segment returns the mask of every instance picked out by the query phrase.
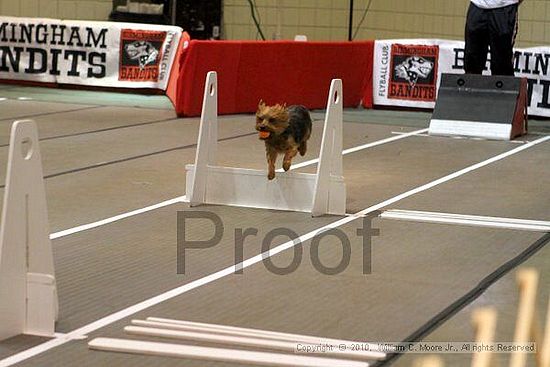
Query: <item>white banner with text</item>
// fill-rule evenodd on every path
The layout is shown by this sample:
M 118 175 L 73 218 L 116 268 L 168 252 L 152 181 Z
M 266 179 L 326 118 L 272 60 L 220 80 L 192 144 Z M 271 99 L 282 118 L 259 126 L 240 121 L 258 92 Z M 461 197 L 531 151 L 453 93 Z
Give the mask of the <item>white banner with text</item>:
M 433 109 L 434 108 L 442 73 L 449 73 L 460 74 L 464 73 L 464 42 L 432 39 L 402 39 L 400 40 L 381 40 L 375 42 L 373 77 L 373 105 L 408 107 Z M 535 48 L 515 49 L 514 64 L 516 77 L 525 77 L 528 81 L 529 114 L 535 116 L 550 117 L 550 47 L 533 47 Z M 489 59 L 484 74 L 489 75 Z
M 120 88 L 150 88 L 166 90 L 174 60 L 177 53 L 182 32 L 182 28 L 170 26 L 108 22 L 66 21 L 53 19 L 0 17 L 0 79 L 32 81 L 40 82 Z

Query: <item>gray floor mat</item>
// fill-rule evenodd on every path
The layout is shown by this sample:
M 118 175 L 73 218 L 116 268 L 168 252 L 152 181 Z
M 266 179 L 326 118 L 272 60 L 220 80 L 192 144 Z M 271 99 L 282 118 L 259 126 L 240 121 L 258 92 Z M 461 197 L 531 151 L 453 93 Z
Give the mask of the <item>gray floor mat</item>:
M 52 113 L 31 118 L 36 122 L 38 129 L 38 135 L 41 140 L 62 137 L 69 135 L 82 134 L 99 131 L 142 124 L 153 124 L 171 119 L 176 119 L 176 114 L 172 111 L 163 111 L 147 109 L 140 109 L 138 115 L 135 108 L 119 107 L 90 106 L 85 109 L 72 110 Z M 12 119 L 5 119 L 0 125 L 0 145 L 8 145 Z M 83 114 L 89 115 L 83 119 Z
M 422 328 L 438 314 L 476 287 L 481 280 L 530 247 L 542 236 L 536 233 L 405 222 L 376 219 L 374 225 L 382 230 L 373 240 L 372 275 L 363 275 L 362 239 L 356 235 L 362 219 L 358 219 L 340 228 L 351 241 L 352 255 L 350 265 L 338 276 L 321 275 L 310 263 L 310 241 L 304 243 L 302 263 L 296 272 L 285 276 L 272 275 L 261 263 L 244 270 L 244 275 L 231 275 L 151 307 L 134 317 L 160 316 L 359 340 L 399 341 Z M 40 89 L 6 88 L 11 99 L 0 103 L 0 144 L 6 142 L 10 120 L 25 115 L 36 115 L 41 137 L 46 138 L 41 145 L 46 174 L 67 173 L 45 180 L 52 232 L 109 217 L 185 194 L 185 164 L 193 162 L 199 119 L 176 119 L 172 108 L 165 108 L 161 99 L 87 92 L 83 94 Z M 190 209 L 184 204 L 177 204 L 53 241 L 62 315 L 56 331 L 67 332 L 233 264 L 235 249 L 234 229 L 258 228 L 258 236 L 247 238 L 244 248 L 245 258 L 259 253 L 266 232 L 284 226 L 302 235 L 341 218 L 330 216 L 312 219 L 308 214 L 212 206 Z M 347 210 L 352 213 L 519 146 L 515 143 L 426 137 L 413 137 L 344 156 L 344 169 L 348 195 Z M 391 208 L 439 211 L 548 220 L 548 142 L 391 205 Z M 237 366 L 228 364 L 88 351 L 85 341 L 75 340 L 25 361 L 20 366 L 84 365 L 143 366 Z M 428 126 L 428 112 L 345 110 L 344 148 L 361 145 Z M 218 160 L 221 165 L 266 169 L 264 146 L 254 134 L 254 115 L 220 116 L 219 137 L 225 140 L 218 143 Z M 223 219 L 225 231 L 220 244 L 210 249 L 189 251 L 187 275 L 176 275 L 176 210 L 210 211 Z M 513 328 L 515 286 L 510 272 L 472 304 L 498 304 L 503 314 L 499 326 L 505 335 Z M 427 336 L 427 340 L 467 338 L 469 306 Z M 21 336 L 0 343 L 0 359 L 38 343 L 43 339 Z M 334 236 L 326 238 L 319 249 L 323 264 L 335 265 L 342 256 L 341 246 Z M 296 158 L 295 163 L 318 157 L 324 111 L 313 111 L 315 130 L 307 156 Z M 90 337 L 102 336 L 126 337 L 121 330 L 133 317 L 128 317 L 91 333 Z M 547 247 L 526 262 L 549 270 Z M 202 237 L 209 231 L 201 221 L 190 224 L 190 235 Z M 292 261 L 292 250 L 275 256 L 273 262 L 283 267 Z M 5 174 L 7 147 L 0 148 L 0 182 Z M 22 93 L 44 101 L 20 101 L 12 99 Z M 450 355 L 448 362 L 458 366 L 467 359 Z M 405 356 L 395 362 L 405 367 L 414 356 Z M 316 165 L 311 165 L 299 171 L 315 173 Z M 282 235 L 275 242 L 287 241 Z
M 352 241 L 352 256 L 350 264 L 343 273 L 331 276 L 321 274 L 312 266 L 309 255 L 310 243 L 304 243 L 304 255 L 301 264 L 295 272 L 284 276 L 271 273 L 260 263 L 243 270 L 243 275 L 231 275 L 155 306 L 91 334 L 90 337 L 101 336 L 125 337 L 122 329 L 131 319 L 155 316 L 225 324 L 364 341 L 401 341 L 476 285 L 478 281 L 530 246 L 541 235 L 484 229 L 462 228 L 410 223 L 399 223 L 375 220 L 373 225 L 381 230 L 381 235 L 373 240 L 372 274 L 364 276 L 361 240 L 355 235 L 361 221 L 354 222 L 341 228 Z M 152 267 L 141 266 L 145 274 L 124 277 L 125 268 L 109 285 L 110 291 L 96 279 L 89 279 L 83 274 L 79 277 L 61 277 L 60 281 L 82 284 L 87 293 L 88 302 L 82 307 L 74 308 L 82 315 L 115 304 L 120 299 L 127 303 L 133 294 L 142 292 L 144 284 L 138 278 L 146 278 Z M 119 365 L 144 365 L 148 364 L 202 366 L 203 361 L 179 361 L 168 358 L 154 358 L 123 355 L 112 355 Z M 94 365 L 106 357 L 105 353 L 88 351 L 84 343 L 74 341 L 65 358 L 74 358 Z M 324 264 L 334 266 L 342 256 L 339 244 L 327 239 L 318 253 Z M 28 366 L 53 363 L 65 350 L 60 348 L 43 354 L 21 365 Z M 282 267 L 292 262 L 292 251 L 287 251 L 274 257 L 272 261 Z M 164 275 L 147 279 L 148 284 L 155 283 L 160 292 L 168 277 Z M 206 251 L 189 255 L 188 261 L 197 262 L 195 272 L 200 268 L 201 259 Z M 124 257 L 125 246 L 120 244 L 111 250 Z M 216 249 L 222 259 L 227 250 L 227 242 Z M 156 268 L 156 272 L 165 272 L 166 265 Z M 230 365 L 222 363 L 211 363 L 212 367 Z M 141 245 L 135 243 L 133 251 L 140 251 Z M 251 244 L 258 246 L 257 240 L 250 240 Z M 233 213 L 230 218 L 237 218 L 239 214 Z M 108 275 L 96 275 L 113 278 Z
M 54 102 L 45 102 L 29 100 L 8 100 L 0 101 L 0 120 L 2 124 L 6 123 L 11 125 L 12 120 L 27 118 L 35 118 L 42 115 L 56 113 L 66 111 L 86 110 L 93 109 L 95 106 L 73 104 L 69 104 Z M 1 92 L 0 97 L 2 97 Z

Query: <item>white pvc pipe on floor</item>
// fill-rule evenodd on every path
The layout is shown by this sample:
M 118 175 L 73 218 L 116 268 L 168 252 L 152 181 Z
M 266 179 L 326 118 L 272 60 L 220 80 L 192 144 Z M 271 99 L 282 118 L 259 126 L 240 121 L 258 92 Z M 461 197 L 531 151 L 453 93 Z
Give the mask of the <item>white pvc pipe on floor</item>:
M 297 367 L 369 367 L 368 363 L 364 362 L 353 361 L 329 358 L 324 358 L 287 354 L 261 352 L 207 347 L 131 340 L 108 338 L 96 338 L 88 343 L 90 349 L 115 352 L 182 358 L 221 361 L 252 364 L 266 366 Z
M 135 326 L 128 326 L 123 329 L 130 334 L 184 340 L 239 346 L 269 349 L 298 354 L 307 354 L 322 355 L 326 357 L 330 357 L 349 358 L 357 360 L 371 360 L 377 358 L 377 354 L 355 350 L 348 350 L 347 348 L 341 351 L 338 345 L 332 345 L 316 343 L 305 343 L 293 341 L 287 341 L 272 339 L 249 337 L 206 332 L 147 327 Z
M 393 209 L 384 211 L 380 216 L 381 218 L 408 221 L 413 221 L 429 223 L 451 224 L 482 227 L 530 231 L 543 232 L 550 232 L 550 221 L 531 220 L 511 218 L 494 217 L 435 212 L 404 210 Z
M 146 321 L 149 321 L 171 325 L 183 326 L 188 328 L 193 328 L 196 330 L 206 331 L 208 330 L 213 333 L 222 333 L 228 335 L 234 335 L 269 339 L 312 344 L 344 345 L 348 346 L 361 344 L 366 348 L 375 351 L 379 345 L 366 342 L 345 340 L 303 335 L 262 330 L 204 323 L 153 317 L 148 317 Z M 369 359 L 384 359 L 387 354 L 380 352 L 369 352 Z

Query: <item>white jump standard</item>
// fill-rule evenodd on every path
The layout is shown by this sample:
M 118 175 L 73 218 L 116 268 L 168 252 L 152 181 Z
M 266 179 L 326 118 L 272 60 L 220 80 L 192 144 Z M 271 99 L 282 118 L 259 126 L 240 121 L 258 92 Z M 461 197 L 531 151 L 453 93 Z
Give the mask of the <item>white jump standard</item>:
M 36 126 L 32 120 L 16 121 L 11 130 L 7 175 L 2 214 L 2 225 L 0 235 L 0 340 L 21 334 L 28 334 L 54 337 L 54 329 L 58 311 L 58 306 L 52 250 L 49 234 L 49 226 L 42 166 Z

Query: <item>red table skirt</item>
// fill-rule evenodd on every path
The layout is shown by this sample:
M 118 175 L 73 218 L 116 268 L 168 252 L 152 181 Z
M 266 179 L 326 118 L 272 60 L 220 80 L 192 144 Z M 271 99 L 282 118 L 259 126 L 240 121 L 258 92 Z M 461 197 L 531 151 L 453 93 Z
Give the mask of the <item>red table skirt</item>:
M 301 104 L 311 109 L 326 107 L 329 88 L 332 79 L 339 78 L 343 80 L 344 107 L 372 106 L 372 66 L 374 41 L 356 42 L 336 42 L 252 41 L 190 41 L 188 46 L 183 52 L 179 61 L 179 74 L 176 86 L 175 104 L 178 116 L 200 116 L 206 74 L 210 71 L 216 71 L 218 75 L 218 114 L 255 113 L 259 101 L 263 100 L 268 104 L 282 103 L 293 104 Z

